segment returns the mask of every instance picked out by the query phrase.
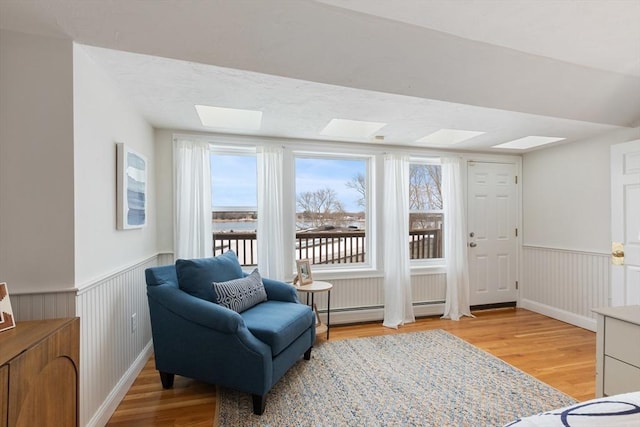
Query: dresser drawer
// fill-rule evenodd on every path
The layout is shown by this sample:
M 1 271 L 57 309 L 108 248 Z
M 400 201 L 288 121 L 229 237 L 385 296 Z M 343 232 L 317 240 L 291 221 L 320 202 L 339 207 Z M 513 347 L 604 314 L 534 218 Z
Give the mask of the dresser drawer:
M 605 320 L 604 354 L 626 362 L 640 368 L 640 327 L 631 323 L 608 317 Z
M 604 362 L 604 395 L 608 396 L 635 391 L 640 391 L 640 368 L 635 367 L 605 355 Z

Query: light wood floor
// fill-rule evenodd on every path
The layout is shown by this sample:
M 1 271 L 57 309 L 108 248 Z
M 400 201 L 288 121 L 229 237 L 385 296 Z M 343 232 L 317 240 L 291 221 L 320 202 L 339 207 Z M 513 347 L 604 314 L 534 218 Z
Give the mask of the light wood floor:
M 593 398 L 595 390 L 595 333 L 522 309 L 509 308 L 474 312 L 476 319 L 465 318 L 458 322 L 433 317 L 418 319 L 416 323 L 404 326 L 397 330 L 385 328 L 379 323 L 372 323 L 332 327 L 330 335 L 330 341 L 350 338 L 438 329 L 443 329 L 487 351 L 544 382 L 581 401 Z M 109 421 L 108 426 L 212 426 L 216 402 L 216 387 L 177 376 L 172 389 L 163 390 L 152 358 L 151 358 Z M 323 345 L 324 335 L 317 340 L 316 345 Z M 267 411 L 269 401 L 267 396 Z

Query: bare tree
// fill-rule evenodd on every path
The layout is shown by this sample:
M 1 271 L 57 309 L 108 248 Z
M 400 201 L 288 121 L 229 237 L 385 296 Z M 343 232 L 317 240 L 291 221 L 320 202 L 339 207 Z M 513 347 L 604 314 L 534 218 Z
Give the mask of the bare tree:
M 329 222 L 333 223 L 338 215 L 335 214 L 344 214 L 344 209 L 342 204 L 338 199 L 335 190 L 327 188 L 305 192 L 298 194 L 296 199 L 297 205 L 302 213 L 305 222 L 309 223 L 315 227 L 323 226 Z
M 441 188 L 442 182 L 441 166 L 433 164 L 412 164 L 410 168 L 409 196 L 410 198 L 410 210 L 415 211 L 441 210 L 443 206 Z M 442 220 L 442 215 L 423 212 L 415 212 L 410 215 L 410 228 L 436 228 Z M 356 190 L 361 196 L 357 203 L 364 208 L 366 189 L 366 182 L 364 174 L 358 174 L 345 184 L 347 187 Z
M 439 210 L 443 208 L 441 188 L 442 178 L 440 165 L 424 164 L 412 164 L 410 168 L 409 194 L 410 200 L 410 210 L 423 212 L 415 212 L 410 214 L 410 228 L 437 228 L 442 220 L 442 215 L 424 212 L 424 211 Z M 338 200 L 337 193 L 331 187 L 312 191 L 304 192 L 297 195 L 297 206 L 302 213 L 303 221 L 314 227 L 319 227 L 330 224 L 335 225 L 345 221 L 345 212 L 342 203 Z M 366 181 L 364 174 L 358 173 L 349 181 L 345 183 L 346 187 L 353 189 L 359 193 L 358 206 L 365 207 Z
M 441 186 L 442 180 L 441 169 L 440 165 L 420 164 L 413 164 L 410 168 L 410 184 L 409 188 L 410 206 L 410 210 L 417 211 L 439 210 L 443 208 Z M 415 212 L 410 214 L 410 229 L 423 228 L 437 228 L 442 219 L 442 215 L 423 212 Z
M 421 164 L 412 164 L 410 168 L 410 188 L 409 186 L 410 206 L 410 210 L 435 210 L 442 209 L 441 178 L 441 168 L 439 165 Z
M 360 196 L 357 202 L 360 207 L 365 207 L 366 187 L 366 182 L 365 177 L 362 173 L 358 173 L 349 181 L 345 184 L 347 187 L 356 190 L 360 195 Z

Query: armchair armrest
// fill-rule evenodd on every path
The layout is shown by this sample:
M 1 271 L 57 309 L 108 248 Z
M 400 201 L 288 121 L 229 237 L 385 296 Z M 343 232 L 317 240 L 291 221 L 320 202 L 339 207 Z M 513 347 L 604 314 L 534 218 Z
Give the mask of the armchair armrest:
M 237 332 L 239 328 L 244 327 L 244 321 L 240 315 L 234 311 L 216 304 L 190 295 L 176 288 L 168 286 L 150 286 L 147 289 L 149 299 L 162 306 L 167 310 L 180 317 L 188 321 L 218 332 L 228 334 L 233 334 Z M 169 300 L 170 304 L 166 304 Z
M 262 278 L 263 283 L 269 300 L 274 300 L 281 301 L 299 303 L 298 295 L 294 286 L 277 280 Z

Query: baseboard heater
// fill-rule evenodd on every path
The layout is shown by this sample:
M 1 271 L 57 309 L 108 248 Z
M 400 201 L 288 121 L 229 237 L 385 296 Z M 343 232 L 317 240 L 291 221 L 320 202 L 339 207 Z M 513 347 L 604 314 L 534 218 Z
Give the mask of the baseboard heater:
M 376 305 L 372 306 L 365 306 L 342 308 L 331 308 L 331 314 L 343 312 L 348 312 L 369 310 L 373 310 L 384 309 L 384 305 Z M 412 303 L 413 307 L 427 306 L 432 305 L 443 304 L 446 302 L 443 300 L 434 301 L 416 302 Z M 327 309 L 319 309 L 318 312 L 326 315 Z M 513 304 L 515 305 L 515 301 Z
M 384 316 L 384 305 L 374 305 L 372 306 L 362 306 L 356 307 L 331 309 L 331 324 L 335 325 L 340 324 L 353 324 L 369 322 L 382 321 Z M 421 317 L 442 315 L 444 311 L 444 301 L 427 301 L 425 302 L 417 302 L 413 303 L 414 310 L 416 317 Z M 327 309 L 323 309 L 318 311 L 325 321 Z

